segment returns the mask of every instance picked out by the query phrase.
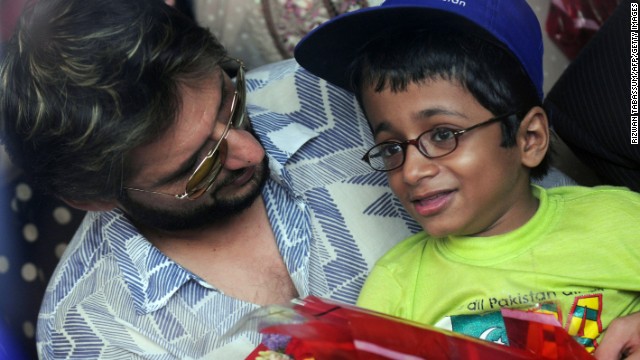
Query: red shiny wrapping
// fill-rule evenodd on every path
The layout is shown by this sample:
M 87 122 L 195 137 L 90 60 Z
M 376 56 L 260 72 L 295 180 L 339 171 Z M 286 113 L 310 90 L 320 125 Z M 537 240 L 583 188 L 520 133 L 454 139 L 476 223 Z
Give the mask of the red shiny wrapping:
M 566 331 L 553 315 L 519 310 L 503 309 L 502 313 L 509 341 L 509 347 L 516 349 L 523 349 L 534 354 L 540 359 L 573 360 L 593 360 L 593 357 L 585 350 L 583 346 L 576 341 Z
M 550 38 L 562 51 L 572 61 L 584 46 L 598 30 L 603 23 L 613 12 L 621 0 L 552 0 L 545 26 L 546 31 Z
M 259 331 L 266 334 L 278 334 L 292 336 L 297 354 L 288 353 L 295 359 L 307 358 L 311 353 L 314 360 L 337 359 L 400 359 L 407 360 L 430 359 L 468 359 L 472 360 L 489 359 L 558 359 L 593 359 L 556 321 L 549 320 L 544 314 L 515 310 L 506 310 L 503 314 L 510 346 L 501 345 L 373 312 L 359 308 L 315 297 L 307 297 L 291 308 L 294 312 L 302 317 L 305 321 L 285 322 L 275 324 L 271 321 L 265 322 L 269 325 L 259 327 Z

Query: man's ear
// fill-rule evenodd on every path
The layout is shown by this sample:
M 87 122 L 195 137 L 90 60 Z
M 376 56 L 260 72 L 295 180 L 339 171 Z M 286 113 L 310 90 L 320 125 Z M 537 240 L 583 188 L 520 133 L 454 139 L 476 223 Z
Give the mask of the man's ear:
M 63 199 L 62 200 L 67 204 L 72 207 L 80 210 L 89 211 L 109 211 L 114 209 L 117 205 L 116 201 L 96 200 L 85 201 L 75 200 Z
M 550 135 L 547 113 L 541 107 L 535 106 L 526 114 L 520 125 L 517 136 L 517 145 L 521 154 L 522 164 L 529 168 L 533 168 L 537 166 L 541 163 L 549 149 Z

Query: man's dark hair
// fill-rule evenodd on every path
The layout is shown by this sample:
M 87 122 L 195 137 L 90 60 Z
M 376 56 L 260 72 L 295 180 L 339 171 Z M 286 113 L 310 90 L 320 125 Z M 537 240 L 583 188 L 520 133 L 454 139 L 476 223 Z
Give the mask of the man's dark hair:
M 502 147 L 515 147 L 515 138 L 522 116 L 533 107 L 542 105 L 533 84 L 514 56 L 500 46 L 477 36 L 448 27 L 444 23 L 436 29 L 421 30 L 411 29 L 402 29 L 376 38 L 364 45 L 348 70 L 351 75 L 351 85 L 362 106 L 362 89 L 372 87 L 377 91 L 389 89 L 393 92 L 405 91 L 409 84 L 441 79 L 459 83 L 472 94 L 481 105 L 497 116 L 512 113 L 518 114 L 502 122 Z M 540 179 L 548 172 L 550 156 L 548 152 L 541 164 L 530 171 L 531 179 Z
M 195 84 L 213 74 L 217 66 L 226 55 L 225 50 L 211 34 L 179 11 L 157 0 L 102 1 L 88 0 L 40 0 L 27 6 L 11 39 L 7 45 L 4 59 L 0 68 L 0 128 L 4 142 L 15 164 L 23 169 L 36 187 L 60 197 L 71 200 L 92 200 L 113 199 L 118 196 L 125 176 L 127 155 L 135 148 L 153 141 L 174 123 L 180 107 L 179 88 L 181 84 Z

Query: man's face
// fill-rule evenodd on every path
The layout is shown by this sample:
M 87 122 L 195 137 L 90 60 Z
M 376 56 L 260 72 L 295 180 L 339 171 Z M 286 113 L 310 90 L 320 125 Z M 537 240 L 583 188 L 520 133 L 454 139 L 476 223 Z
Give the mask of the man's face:
M 523 165 L 518 147 L 506 148 L 500 146 L 502 137 L 499 122 L 475 129 L 459 137 L 457 148 L 451 153 L 440 158 L 431 159 L 421 154 L 415 146 L 409 145 L 406 151 L 406 158 L 402 167 L 388 172 L 390 186 L 410 214 L 421 224 L 425 231 L 434 236 L 461 235 L 492 235 L 507 232 L 524 224 L 531 215 L 528 172 Z M 402 141 L 416 138 L 425 131 L 439 127 L 457 130 L 468 128 L 501 114 L 493 114 L 477 102 L 468 91 L 456 83 L 444 80 L 431 80 L 419 84 L 411 83 L 406 91 L 394 92 L 386 89 L 379 93 L 370 88 L 363 91 L 363 105 L 373 130 L 376 143 L 393 140 Z
M 171 194 L 184 194 L 187 181 L 198 165 L 219 140 L 230 117 L 234 85 L 222 71 L 217 73 L 197 86 L 184 86 L 180 88 L 182 102 L 175 124 L 154 142 L 136 149 L 130 157 L 133 175 L 125 185 L 131 187 Z M 167 231 L 191 230 L 205 227 L 233 216 L 250 206 L 261 193 L 261 189 L 268 177 L 268 166 L 264 150 L 251 129 L 246 127 L 242 129 L 231 129 L 227 136 L 228 151 L 224 167 L 209 190 L 196 200 L 180 200 L 170 196 L 145 192 L 126 190 L 120 200 L 121 207 L 136 225 Z

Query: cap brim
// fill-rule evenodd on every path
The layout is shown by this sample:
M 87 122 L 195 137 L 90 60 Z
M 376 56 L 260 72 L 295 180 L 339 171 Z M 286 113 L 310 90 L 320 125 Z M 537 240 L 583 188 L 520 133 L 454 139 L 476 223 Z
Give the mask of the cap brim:
M 401 28 L 406 29 L 418 28 L 425 29 L 443 24 L 463 29 L 469 29 L 478 35 L 500 44 L 496 39 L 483 29 L 464 17 L 437 9 L 414 6 L 386 6 L 366 8 L 339 16 L 325 23 L 312 31 L 299 42 L 294 51 L 295 58 L 300 65 L 312 73 L 340 87 L 352 91 L 348 76 L 348 67 L 362 47 L 366 45 L 370 40 L 384 34 Z

